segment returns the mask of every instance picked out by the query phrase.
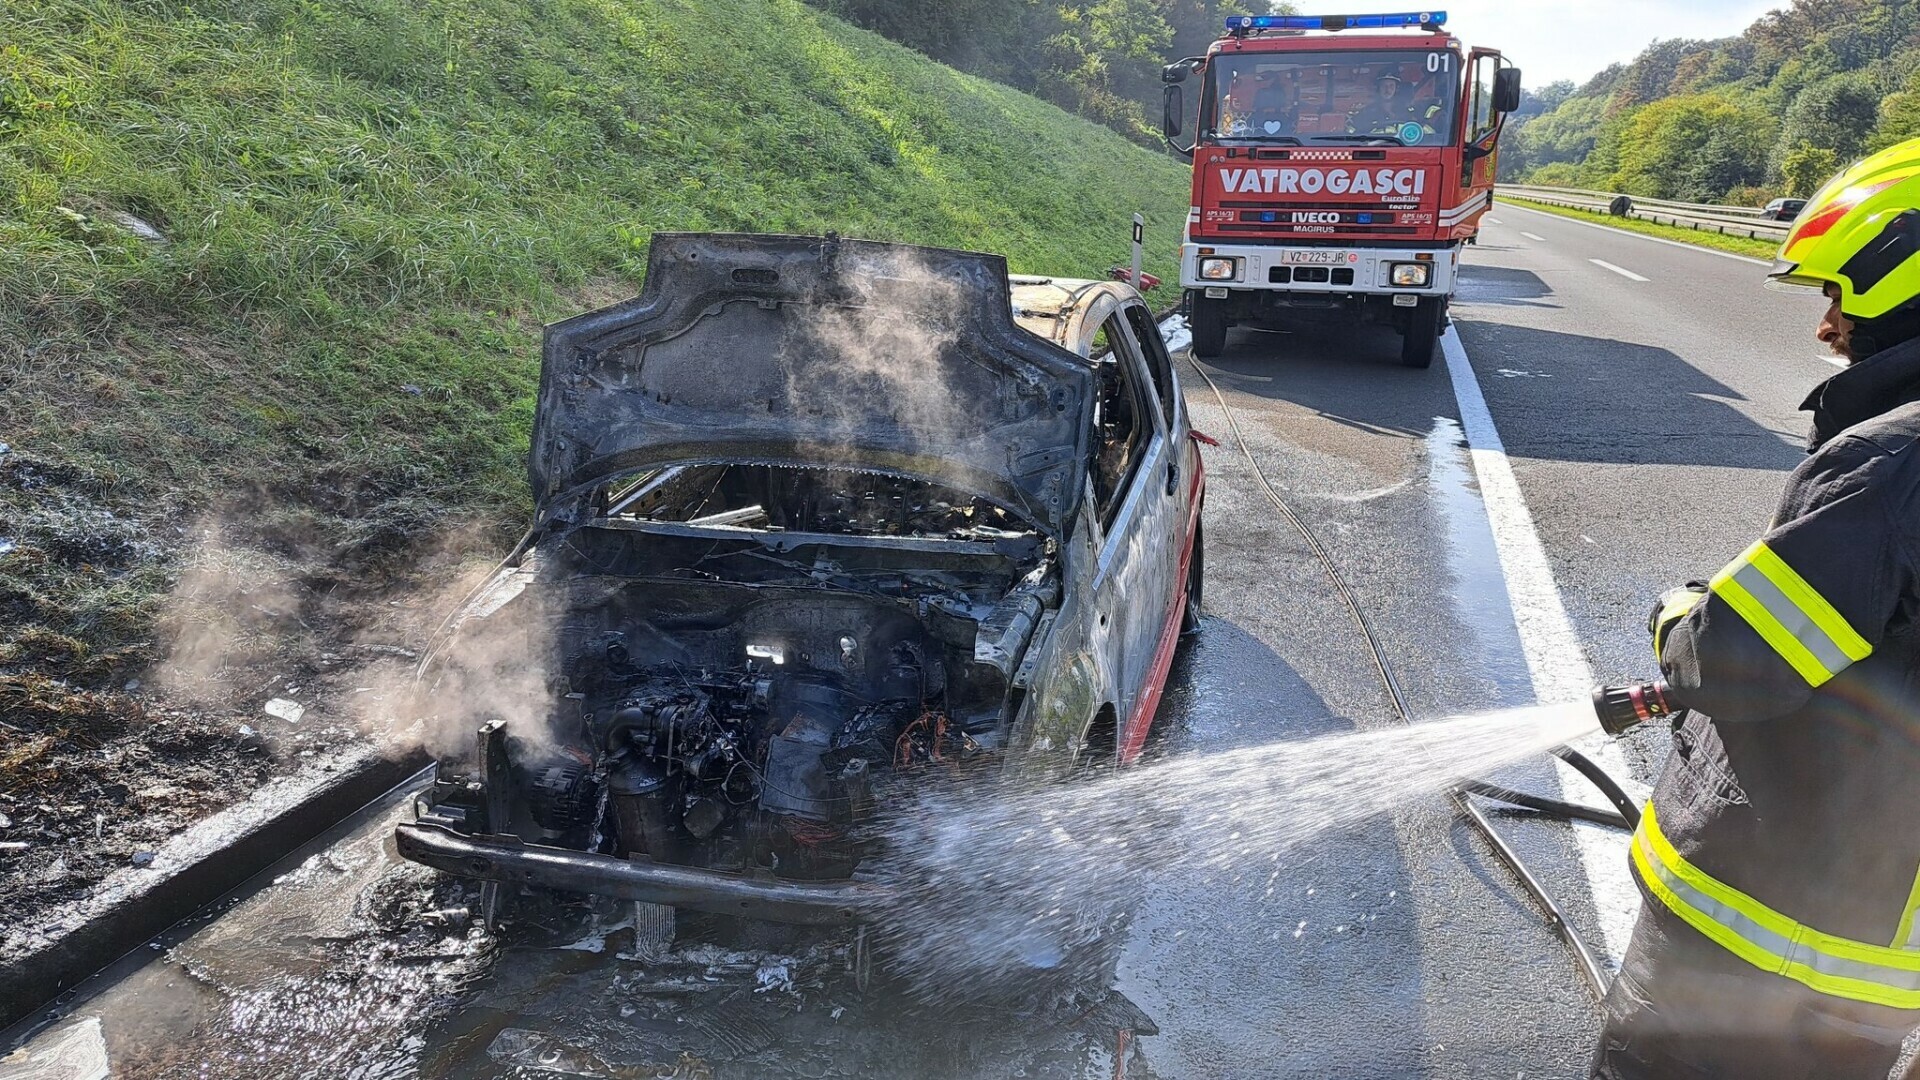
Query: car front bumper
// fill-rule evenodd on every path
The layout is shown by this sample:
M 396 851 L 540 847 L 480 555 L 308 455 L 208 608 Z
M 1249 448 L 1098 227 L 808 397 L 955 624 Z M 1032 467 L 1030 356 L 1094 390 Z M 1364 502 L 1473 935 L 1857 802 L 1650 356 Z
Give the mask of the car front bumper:
M 460 877 L 618 898 L 784 924 L 838 926 L 861 924 L 889 902 L 891 894 L 879 887 L 859 882 L 804 882 L 757 877 L 525 843 L 512 835 L 467 835 L 437 824 L 413 822 L 398 824 L 394 838 L 400 856 Z

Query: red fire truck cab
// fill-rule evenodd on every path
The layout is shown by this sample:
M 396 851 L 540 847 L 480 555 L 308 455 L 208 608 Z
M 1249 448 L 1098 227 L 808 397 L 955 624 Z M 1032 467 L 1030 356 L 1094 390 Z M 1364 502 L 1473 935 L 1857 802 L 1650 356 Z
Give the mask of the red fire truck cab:
M 1479 219 L 1491 204 L 1498 142 L 1505 116 L 1520 105 L 1520 73 L 1492 49 L 1464 47 L 1442 29 L 1447 15 L 1438 11 L 1390 15 L 1232 17 L 1206 54 L 1166 66 L 1164 131 L 1171 147 L 1194 162 L 1192 201 L 1182 250 L 1181 273 L 1197 355 L 1218 356 L 1233 325 L 1271 325 L 1317 313 L 1391 323 L 1403 336 L 1402 363 L 1428 367 L 1455 283 L 1459 252 L 1477 233 Z M 1193 145 L 1177 144 L 1186 116 L 1182 84 L 1199 75 L 1198 114 Z

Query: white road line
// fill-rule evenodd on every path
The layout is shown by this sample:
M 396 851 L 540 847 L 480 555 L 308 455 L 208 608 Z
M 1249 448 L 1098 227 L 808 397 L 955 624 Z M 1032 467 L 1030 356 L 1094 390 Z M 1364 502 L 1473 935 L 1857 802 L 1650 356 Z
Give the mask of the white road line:
M 1520 234 L 1526 238 L 1534 241 L 1543 243 L 1547 242 L 1546 238 L 1530 232 L 1523 232 Z
M 1484 216 L 1482 220 L 1484 223 L 1498 226 L 1504 224 L 1501 220 L 1490 216 Z
M 1648 235 L 1601 224 L 1563 216 L 1512 204 L 1506 203 L 1507 208 L 1580 226 L 1591 228 L 1696 252 L 1762 266 L 1772 266 L 1768 261 L 1725 251 Z
M 1458 333 L 1449 326 L 1441 342 L 1523 650 L 1538 701 L 1549 703 L 1585 701 L 1595 679 L 1563 604 L 1543 546 Z M 1606 953 L 1616 966 L 1624 952 L 1640 897 L 1627 871 L 1626 841 L 1617 833 L 1584 823 L 1573 824 L 1575 840 L 1589 883 Z M 1616 778 L 1631 777 L 1618 744 L 1598 732 L 1575 745 Z M 1556 757 L 1563 792 L 1580 791 L 1586 782 Z
M 1646 282 L 1651 279 L 1625 269 L 1619 266 L 1601 259 L 1594 258 L 1587 260 L 1592 264 L 1620 275 L 1636 282 Z

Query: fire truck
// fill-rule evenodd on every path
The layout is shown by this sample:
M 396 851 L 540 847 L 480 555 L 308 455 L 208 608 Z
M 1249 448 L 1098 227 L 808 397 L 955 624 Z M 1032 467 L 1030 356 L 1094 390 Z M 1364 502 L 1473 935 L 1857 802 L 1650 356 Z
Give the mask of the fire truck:
M 1444 30 L 1444 11 L 1399 14 L 1230 16 L 1225 35 L 1201 55 L 1165 67 L 1164 133 L 1170 146 L 1194 164 L 1191 206 L 1182 249 L 1181 273 L 1196 355 L 1217 356 L 1234 325 L 1271 327 L 1304 318 L 1329 316 L 1390 324 L 1403 335 L 1402 364 L 1429 367 L 1454 289 L 1461 247 L 1472 242 L 1492 200 L 1497 146 L 1506 115 L 1520 104 L 1520 73 L 1492 49 L 1466 48 Z M 1187 116 L 1184 86 L 1198 76 L 1198 116 L 1191 145 L 1178 144 Z

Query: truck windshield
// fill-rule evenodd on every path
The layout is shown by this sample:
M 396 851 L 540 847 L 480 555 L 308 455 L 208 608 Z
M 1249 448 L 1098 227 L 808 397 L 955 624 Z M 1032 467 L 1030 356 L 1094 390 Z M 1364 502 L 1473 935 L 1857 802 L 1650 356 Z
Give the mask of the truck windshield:
M 1210 64 L 1211 80 L 1200 125 L 1203 138 L 1268 142 L 1283 145 L 1343 143 L 1358 144 L 1443 145 L 1453 141 L 1460 81 L 1460 57 L 1450 50 L 1424 50 L 1227 53 L 1215 55 Z

